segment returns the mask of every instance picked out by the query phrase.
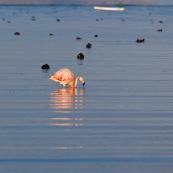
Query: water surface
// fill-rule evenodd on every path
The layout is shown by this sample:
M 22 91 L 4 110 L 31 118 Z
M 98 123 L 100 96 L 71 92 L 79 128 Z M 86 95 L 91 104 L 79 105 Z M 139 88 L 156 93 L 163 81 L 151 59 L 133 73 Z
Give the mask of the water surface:
M 32 173 L 36 172 L 49 173 L 61 172 L 68 173 L 74 172 L 93 173 L 98 172 L 106 173 L 110 172 L 129 173 L 172 173 L 173 169 L 173 73 L 172 25 L 173 13 L 172 7 L 147 7 L 131 6 L 127 7 L 125 12 L 119 13 L 94 11 L 92 7 L 68 6 L 0 6 L 0 13 L 1 17 L 0 26 L 1 39 L 0 44 L 0 125 L 0 171 L 7 173 Z M 86 81 L 85 89 L 80 85 L 75 89 L 64 88 L 53 82 L 48 80 L 48 77 L 62 67 L 68 67 L 77 75 L 83 76 Z M 76 57 L 81 51 L 85 56 L 84 61 L 78 61 Z M 51 68 L 47 71 L 42 70 L 41 66 L 47 62 Z M 145 43 L 138 44 L 134 41 L 138 38 L 145 38 Z M 92 43 L 92 49 L 86 49 L 86 43 Z M 13 32 L 21 32 L 20 36 L 15 36 Z M 158 32 L 157 29 L 163 29 L 163 32 Z M 75 40 L 79 36 L 83 40 Z M 55 34 L 50 37 L 50 33 Z M 99 37 L 94 37 L 95 33 Z

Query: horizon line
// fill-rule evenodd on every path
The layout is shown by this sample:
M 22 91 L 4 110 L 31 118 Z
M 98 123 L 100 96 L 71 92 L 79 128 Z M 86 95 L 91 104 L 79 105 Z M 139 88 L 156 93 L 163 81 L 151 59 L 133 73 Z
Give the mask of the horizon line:
M 3 3 L 5 4 L 0 4 L 0 6 L 98 6 L 96 5 L 103 6 L 114 6 L 119 4 L 110 5 L 96 4 L 57 4 L 52 3 L 48 4 L 50 3 L 42 4 L 35 4 L 31 3 L 23 4 L 19 3 L 21 4 L 15 3 L 17 4 L 13 3 L 7 4 Z M 173 4 L 147 4 L 149 5 L 145 4 L 123 4 L 123 6 L 173 6 Z

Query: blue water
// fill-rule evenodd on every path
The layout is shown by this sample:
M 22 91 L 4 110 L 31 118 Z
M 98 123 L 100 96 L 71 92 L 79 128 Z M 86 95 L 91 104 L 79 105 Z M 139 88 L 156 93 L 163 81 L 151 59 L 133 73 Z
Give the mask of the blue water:
M 173 10 L 171 6 L 154 6 L 150 7 L 142 6 L 127 6 L 124 13 L 94 11 L 92 6 L 0 6 L 0 82 L 0 172 L 11 173 L 34 173 L 38 172 L 47 173 L 61 172 L 66 173 L 89 173 L 111 173 L 115 172 L 124 173 L 173 173 L 173 168 L 173 65 L 172 32 Z M 80 83 L 76 89 L 63 88 L 56 83 L 49 81 L 48 77 L 63 67 L 68 67 L 77 75 L 83 76 L 86 82 L 85 89 Z M 47 71 L 40 69 L 46 62 L 52 67 Z M 81 51 L 85 56 L 83 61 L 77 60 L 77 56 Z M 136 43 L 137 38 L 145 39 L 144 43 Z M 92 49 L 85 48 L 87 43 L 92 43 Z M 20 32 L 20 36 L 15 36 L 14 32 Z M 82 40 L 76 40 L 76 37 L 82 37 Z M 158 32 L 157 29 L 163 29 L 163 32 Z M 48 36 L 51 32 L 54 36 Z M 94 37 L 95 33 L 99 37 Z

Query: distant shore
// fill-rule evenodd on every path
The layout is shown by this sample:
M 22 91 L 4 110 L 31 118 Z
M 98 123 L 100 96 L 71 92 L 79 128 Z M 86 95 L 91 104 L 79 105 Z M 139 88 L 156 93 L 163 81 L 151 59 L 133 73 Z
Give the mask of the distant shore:
M 96 5 L 103 6 L 108 6 L 112 7 L 117 5 L 118 4 L 113 5 L 109 5 L 97 4 L 88 5 L 80 4 L 65 4 L 67 5 L 61 4 L 0 4 L 0 6 L 77 6 L 75 7 L 82 6 L 89 6 L 87 7 Z M 169 7 L 173 6 L 173 4 L 171 5 L 149 5 L 135 4 L 124 4 L 122 5 L 127 7 L 130 6 L 141 6 L 152 7 L 156 6 L 157 7 L 161 6 L 162 7 Z

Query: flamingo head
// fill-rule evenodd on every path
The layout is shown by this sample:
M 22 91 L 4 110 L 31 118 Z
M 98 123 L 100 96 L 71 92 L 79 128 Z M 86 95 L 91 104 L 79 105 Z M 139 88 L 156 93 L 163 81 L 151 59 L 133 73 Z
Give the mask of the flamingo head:
M 81 82 L 83 86 L 85 85 L 85 81 L 83 77 L 78 77 L 79 81 Z

